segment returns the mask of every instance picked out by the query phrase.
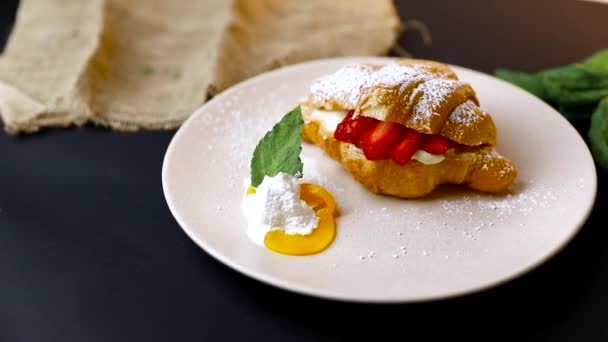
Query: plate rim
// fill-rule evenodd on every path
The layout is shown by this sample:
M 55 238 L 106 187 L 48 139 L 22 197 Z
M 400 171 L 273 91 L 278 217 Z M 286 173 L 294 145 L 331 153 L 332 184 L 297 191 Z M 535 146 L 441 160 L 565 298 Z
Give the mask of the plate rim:
M 473 294 L 500 286 L 535 270 L 563 250 L 581 230 L 594 208 L 597 196 L 597 169 L 588 146 L 582 137 L 570 122 L 549 105 L 536 96 L 510 83 L 483 72 L 452 64 L 447 64 L 452 68 L 488 77 L 519 92 L 522 96 L 533 97 L 562 120 L 585 147 L 587 157 L 591 162 L 594 177 L 590 180 L 592 187 L 592 193 L 586 206 L 585 211 L 576 224 L 560 242 L 556 244 L 544 255 L 533 262 L 506 276 L 475 286 L 438 295 L 425 295 L 412 298 L 373 297 L 346 295 L 333 291 L 329 291 L 301 286 L 286 281 L 278 277 L 257 272 L 237 263 L 200 239 L 188 228 L 175 205 L 173 197 L 168 188 L 168 167 L 172 153 L 180 137 L 201 113 L 205 107 L 230 96 L 241 88 L 265 78 L 275 76 L 296 69 L 305 68 L 318 64 L 338 62 L 351 63 L 372 62 L 387 63 L 400 59 L 396 57 L 367 56 L 355 56 L 351 57 L 338 57 L 318 59 L 285 66 L 274 70 L 267 71 L 233 85 L 200 106 L 182 123 L 167 147 L 163 159 L 161 174 L 161 178 L 164 197 L 171 213 L 184 233 L 205 252 L 221 263 L 238 272 L 255 280 L 279 289 L 311 297 L 344 302 L 383 304 L 393 304 L 414 303 L 441 300 Z

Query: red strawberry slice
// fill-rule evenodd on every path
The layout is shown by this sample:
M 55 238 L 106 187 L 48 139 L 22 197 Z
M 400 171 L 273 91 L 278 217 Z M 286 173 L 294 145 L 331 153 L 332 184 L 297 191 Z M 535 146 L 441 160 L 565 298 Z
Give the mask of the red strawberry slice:
M 361 147 L 362 140 L 365 135 L 376 128 L 381 121 L 373 118 L 360 116 L 355 120 L 354 134 L 355 140 L 353 143 L 358 147 Z
M 449 140 L 441 135 L 436 134 L 434 135 L 425 135 L 424 140 L 423 138 L 421 149 L 429 153 L 434 154 L 440 155 L 445 154 L 449 146 Z
M 391 150 L 401 139 L 405 127 L 401 125 L 394 123 L 380 121 L 375 128 L 364 135 L 361 141 L 361 146 L 365 155 L 368 160 L 382 160 L 391 158 Z
M 338 125 L 334 133 L 334 138 L 341 141 L 350 142 L 353 135 L 353 129 L 352 124 L 353 120 L 352 118 L 354 111 L 350 110 L 347 115 Z
M 352 118 L 354 111 L 351 110 L 342 122 L 338 125 L 336 130 L 334 133 L 334 139 L 354 144 L 360 148 L 361 139 L 365 134 L 375 128 L 380 121 L 372 118 L 360 116 L 354 119 Z
M 421 142 L 423 138 L 422 134 L 412 129 L 405 128 L 401 141 L 397 143 L 391 151 L 391 159 L 396 163 L 402 166 L 408 163 L 411 159 L 414 154 L 419 148 Z

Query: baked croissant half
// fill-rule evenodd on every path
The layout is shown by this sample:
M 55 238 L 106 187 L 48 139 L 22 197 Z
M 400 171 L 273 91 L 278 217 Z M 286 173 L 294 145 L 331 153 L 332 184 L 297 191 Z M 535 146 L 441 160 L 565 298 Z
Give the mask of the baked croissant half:
M 462 184 L 479 191 L 495 193 L 504 191 L 512 184 L 518 173 L 512 163 L 496 151 L 496 128 L 491 116 L 480 108 L 475 92 L 470 85 L 459 80 L 456 75 L 447 65 L 431 61 L 411 59 L 400 59 L 393 63 L 385 65 L 363 64 L 350 64 L 329 75 L 317 79 L 310 87 L 310 92 L 300 105 L 305 125 L 302 133 L 305 140 L 319 145 L 333 158 L 342 163 L 356 180 L 375 193 L 411 198 L 421 197 L 431 193 L 440 183 Z

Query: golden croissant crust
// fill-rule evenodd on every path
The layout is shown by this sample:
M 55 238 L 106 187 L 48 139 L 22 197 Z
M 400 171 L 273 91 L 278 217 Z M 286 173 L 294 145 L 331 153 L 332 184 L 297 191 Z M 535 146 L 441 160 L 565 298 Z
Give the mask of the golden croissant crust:
M 410 59 L 400 59 L 395 63 L 384 65 L 354 64 L 348 65 L 334 73 L 320 78 L 311 85 L 310 92 L 301 106 L 305 123 L 303 134 L 305 140 L 319 145 L 333 158 L 341 162 L 355 178 L 373 192 L 403 197 L 421 197 L 431 192 L 437 185 L 445 183 L 463 184 L 480 191 L 493 192 L 502 192 L 516 179 L 517 171 L 511 162 L 496 152 L 496 129 L 491 116 L 480 108 L 475 92 L 470 85 L 459 80 L 456 75 L 447 65 L 431 61 Z M 389 160 L 373 161 L 367 160 L 361 150 L 354 145 L 336 140 L 332 135 L 322 132 L 321 123 L 311 114 L 315 109 L 328 110 L 354 110 L 355 114 L 386 121 L 399 123 L 424 134 L 440 134 L 456 143 L 448 151 L 440 163 L 428 165 L 412 160 L 403 167 Z
M 424 134 L 441 134 L 449 139 L 464 145 L 474 146 L 482 144 L 496 145 L 496 129 L 491 116 L 479 108 L 475 92 L 470 85 L 459 80 L 452 70 L 446 65 L 435 62 L 410 59 L 400 59 L 396 64 L 383 65 L 350 64 L 334 73 L 318 79 L 311 85 L 306 104 L 317 108 L 331 110 L 339 109 L 344 110 L 355 109 L 355 115 L 369 116 L 384 121 L 397 122 Z

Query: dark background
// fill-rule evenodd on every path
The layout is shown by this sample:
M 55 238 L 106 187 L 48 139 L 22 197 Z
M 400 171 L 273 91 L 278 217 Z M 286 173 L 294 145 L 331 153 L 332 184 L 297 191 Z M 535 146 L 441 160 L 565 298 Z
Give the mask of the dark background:
M 484 292 L 448 300 L 408 305 L 360 305 L 320 300 L 286 292 L 256 282 L 218 263 L 192 243 L 177 225 L 166 206 L 161 187 L 160 171 L 164 152 L 174 132 L 115 133 L 96 127 L 48 130 L 32 136 L 16 137 L 0 134 L 0 341 L 203 341 L 207 340 L 320 341 L 361 337 L 369 341 L 386 340 L 431 340 L 436 337 L 452 340 L 575 341 L 608 341 L 608 235 L 604 212 L 607 208 L 606 171 L 600 171 L 598 200 L 589 221 L 569 246 L 544 265 L 517 280 Z M 426 0 L 397 2 L 402 18 L 424 20 L 433 32 L 433 45 L 425 48 L 416 34 L 406 35 L 400 42 L 418 57 L 436 59 L 488 72 L 497 67 L 533 70 L 574 62 L 608 45 L 608 5 L 569 0 L 543 1 Z M 16 1 L 0 1 L 0 34 L 7 36 L 14 16 Z M 576 127 L 584 134 L 587 128 L 584 122 Z

